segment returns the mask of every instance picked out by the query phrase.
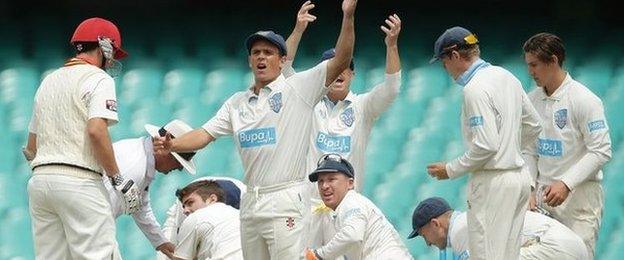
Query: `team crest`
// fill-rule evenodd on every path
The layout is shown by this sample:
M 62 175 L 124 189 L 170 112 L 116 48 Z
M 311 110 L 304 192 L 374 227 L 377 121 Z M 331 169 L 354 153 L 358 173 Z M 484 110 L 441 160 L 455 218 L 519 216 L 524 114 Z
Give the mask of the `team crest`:
M 279 113 L 280 109 L 281 111 L 282 103 L 282 94 L 281 92 L 275 94 L 269 98 L 269 104 L 271 108 L 275 113 Z
M 288 217 L 286 220 L 286 227 L 289 229 L 287 230 L 292 230 L 295 226 L 295 219 L 291 217 Z
M 561 109 L 557 111 L 556 111 L 554 115 L 554 120 L 558 128 L 563 129 L 565 126 L 567 122 L 567 109 Z
M 347 108 L 340 116 L 340 118 L 343 123 L 349 127 L 350 127 L 354 124 L 353 123 L 355 120 L 354 112 L 352 108 Z

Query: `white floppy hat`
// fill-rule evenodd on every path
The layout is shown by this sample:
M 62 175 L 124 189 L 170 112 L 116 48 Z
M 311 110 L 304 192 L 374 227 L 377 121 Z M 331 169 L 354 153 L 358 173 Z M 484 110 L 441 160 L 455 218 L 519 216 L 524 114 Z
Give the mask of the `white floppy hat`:
M 174 119 L 163 127 L 160 128 L 154 125 L 148 124 L 144 126 L 147 132 L 153 137 L 164 136 L 167 132 L 171 134 L 172 138 L 180 137 L 180 136 L 193 130 L 193 128 L 184 122 L 178 119 Z M 183 167 L 188 172 L 193 175 L 196 173 L 196 169 L 195 164 L 192 159 L 192 157 L 196 152 L 182 153 L 173 152 L 171 153 L 174 157 Z

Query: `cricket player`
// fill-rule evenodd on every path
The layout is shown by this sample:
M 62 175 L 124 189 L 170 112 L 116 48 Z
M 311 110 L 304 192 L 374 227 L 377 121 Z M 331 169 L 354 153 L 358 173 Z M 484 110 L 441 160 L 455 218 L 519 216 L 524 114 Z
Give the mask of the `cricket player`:
M 394 13 L 385 20 L 387 27 L 382 25 L 381 30 L 385 33 L 386 55 L 386 73 L 385 82 L 375 86 L 369 93 L 357 94 L 350 91 L 350 85 L 354 75 L 354 62 L 352 62 L 329 87 L 329 91 L 314 108 L 313 134 L 309 136 L 310 142 L 307 164 L 307 169 L 312 172 L 316 167 L 317 159 L 325 153 L 338 153 L 352 162 L 359 175 L 355 182 L 357 191 L 361 191 L 364 183 L 364 177 L 366 149 L 371 130 L 376 120 L 392 103 L 396 98 L 400 90 L 401 80 L 401 68 L 397 42 L 401 27 L 401 19 Z M 308 11 L 315 6 L 308 1 L 301 6 L 296 25 L 286 42 L 288 47 L 287 63 L 283 72 L 286 78 L 295 73 L 292 65 L 300 39 L 308 23 L 317 19 L 311 16 Z M 335 49 L 330 49 L 323 53 L 321 60 L 332 59 L 335 55 Z M 313 191 L 312 196 L 318 198 L 317 188 L 312 186 Z
M 412 218 L 413 230 L 408 239 L 421 235 L 429 246 L 433 245 L 439 248 L 443 256 L 445 251 L 449 247 L 453 252 L 453 259 L 466 260 L 470 258 L 467 217 L 467 213 L 452 210 L 444 199 L 437 197 L 432 197 L 421 202 L 414 211 Z M 522 237 L 521 241 L 520 258 L 524 260 L 535 259 L 580 260 L 586 260 L 589 256 L 581 238 L 571 230 L 554 219 L 541 214 L 526 210 L 523 227 L 521 233 Z
M 336 231 L 335 235 L 329 239 L 328 243 L 313 249 L 306 249 L 306 256 L 307 260 L 318 259 L 332 259 L 343 256 L 347 259 L 413 259 L 402 242 L 398 233 L 380 210 L 370 200 L 353 190 L 355 174 L 354 167 L 345 159 L 338 154 L 326 154 L 319 159 L 317 169 L 309 175 L 309 180 L 318 184 L 319 192 L 324 203 L 331 211 L 332 221 L 327 225 L 333 225 Z
M 130 214 L 138 226 L 156 250 L 172 258 L 175 247 L 165 236 L 152 210 L 149 198 L 149 186 L 154 179 L 156 171 L 166 174 L 175 169 L 184 169 L 194 175 L 196 171 L 192 158 L 195 153 L 184 153 L 154 154 L 152 138 L 170 133 L 173 137 L 180 136 L 193 130 L 190 126 L 179 120 L 173 120 L 161 128 L 150 124 L 144 126 L 150 136 L 121 140 L 113 144 L 116 162 L 125 179 L 131 179 L 139 187 L 141 206 L 131 211 L 126 211 L 123 206 L 123 199 L 106 178 L 103 179 L 110 198 L 113 217 L 117 218 L 123 214 Z
M 608 125 L 604 113 L 602 101 L 584 85 L 576 81 L 563 68 L 565 57 L 565 48 L 561 39 L 555 35 L 547 33 L 539 33 L 527 40 L 523 47 L 528 70 L 538 87 L 529 93 L 529 97 L 539 114 L 544 128 L 534 150 L 537 150 L 529 160 L 533 181 L 537 186 L 537 192 L 531 195 L 531 207 L 540 206 L 550 213 L 555 218 L 578 234 L 584 241 L 592 260 L 603 211 L 602 168 L 610 159 L 612 154 Z
M 261 31 L 253 34 L 246 40 L 246 46 L 249 53 L 248 61 L 254 76 L 254 84 L 246 91 L 238 92 L 225 102 L 216 115 L 201 127 L 177 139 L 160 138 L 160 143 L 155 143 L 155 149 L 165 152 L 174 151 L 179 152 L 190 151 L 202 148 L 217 138 L 224 135 L 235 135 L 235 141 L 245 170 L 244 181 L 248 189 L 241 201 L 241 234 L 243 253 L 246 259 L 294 259 L 299 257 L 304 250 L 305 232 L 310 212 L 309 199 L 305 177 L 305 162 L 309 144 L 308 135 L 311 130 L 314 107 L 327 92 L 327 88 L 349 64 L 352 56 L 354 40 L 354 16 L 357 0 L 344 0 L 342 4 L 343 16 L 341 31 L 336 44 L 336 58 L 321 63 L 311 69 L 295 74 L 287 79 L 280 73 L 287 53 L 285 42 L 281 36 L 271 31 Z
M 110 21 L 100 18 L 89 18 L 78 25 L 70 41 L 76 51 L 76 56 L 66 62 L 63 66 L 45 77 L 40 85 L 34 98 L 33 115 L 30 122 L 28 143 L 23 151 L 33 170 L 33 174 L 28 184 L 29 203 L 36 259 L 119 259 L 118 245 L 115 239 L 115 227 L 107 192 L 102 182 L 104 174 L 123 199 L 126 208 L 138 207 L 138 187 L 129 179 L 124 179 L 117 166 L 107 127 L 118 121 L 115 84 L 108 72 L 114 75 L 118 73 L 121 65 L 117 60 L 126 57 L 127 53 L 121 47 L 121 38 L 118 28 Z
M 234 178 L 214 176 L 210 176 L 206 177 L 200 177 L 190 183 L 207 180 L 211 181 L 215 181 L 219 183 L 221 187 L 225 187 L 226 197 L 225 204 L 230 206 L 236 209 L 240 209 L 240 201 L 241 197 L 246 191 L 246 186 L 240 181 Z M 178 240 L 178 232 L 182 224 L 186 217 L 182 204 L 178 199 L 167 211 L 167 218 L 163 225 L 162 231 L 166 239 L 176 244 Z M 164 254 L 158 254 L 158 258 L 163 260 L 167 259 Z
M 463 155 L 449 162 L 440 162 L 428 165 L 427 169 L 430 175 L 439 179 L 456 178 L 470 172 L 467 219 L 469 229 L 471 259 L 518 259 L 520 244 L 520 234 L 530 192 L 530 177 L 527 169 L 523 169 L 524 163 L 522 151 L 534 143 L 541 129 L 539 117 L 530 102 L 519 81 L 508 71 L 500 67 L 491 65 L 480 58 L 480 52 L 476 36 L 465 28 L 454 27 L 445 31 L 437 40 L 434 46 L 434 56 L 430 62 L 440 60 L 446 70 L 463 89 L 464 96 L 462 110 L 462 131 L 467 150 Z
M 184 213 L 187 217 L 180 228 L 178 241 L 173 259 L 210 259 L 239 260 L 243 259 L 241 248 L 239 211 L 224 202 L 230 200 L 238 200 L 237 196 L 231 191 L 238 189 L 231 182 L 222 180 L 203 180 L 194 182 L 176 192 L 176 195 L 183 205 Z

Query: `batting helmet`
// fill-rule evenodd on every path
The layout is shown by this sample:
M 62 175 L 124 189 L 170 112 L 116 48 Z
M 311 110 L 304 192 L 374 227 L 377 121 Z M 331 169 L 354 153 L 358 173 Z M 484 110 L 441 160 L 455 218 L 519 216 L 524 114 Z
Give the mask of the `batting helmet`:
M 121 59 L 127 56 L 127 52 L 120 48 L 122 42 L 120 33 L 116 25 L 109 21 L 101 18 L 96 17 L 87 19 L 80 23 L 76 29 L 71 39 L 70 43 L 81 42 L 98 42 L 98 37 L 104 37 L 109 38 L 112 42 L 115 51 L 114 56 L 115 59 Z

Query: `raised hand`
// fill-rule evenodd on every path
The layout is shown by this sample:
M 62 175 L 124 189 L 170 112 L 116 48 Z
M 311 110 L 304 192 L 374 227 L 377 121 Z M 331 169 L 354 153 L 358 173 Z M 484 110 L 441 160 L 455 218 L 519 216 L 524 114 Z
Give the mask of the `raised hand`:
M 302 5 L 297 14 L 297 18 L 295 28 L 296 31 L 303 32 L 307 28 L 308 24 L 308 23 L 313 22 L 315 21 L 317 17 L 308 12 L 316 6 L 309 0 Z
M 381 26 L 380 27 L 382 31 L 386 34 L 385 40 L 384 40 L 387 47 L 392 47 L 397 46 L 398 37 L 401 29 L 401 21 L 399 17 L 395 14 L 394 14 L 387 17 L 389 18 L 385 20 L 387 27 L 383 25 Z
M 344 15 L 350 17 L 351 17 L 354 15 L 357 4 L 357 0 L 343 0 L 342 5 L 342 10 Z

